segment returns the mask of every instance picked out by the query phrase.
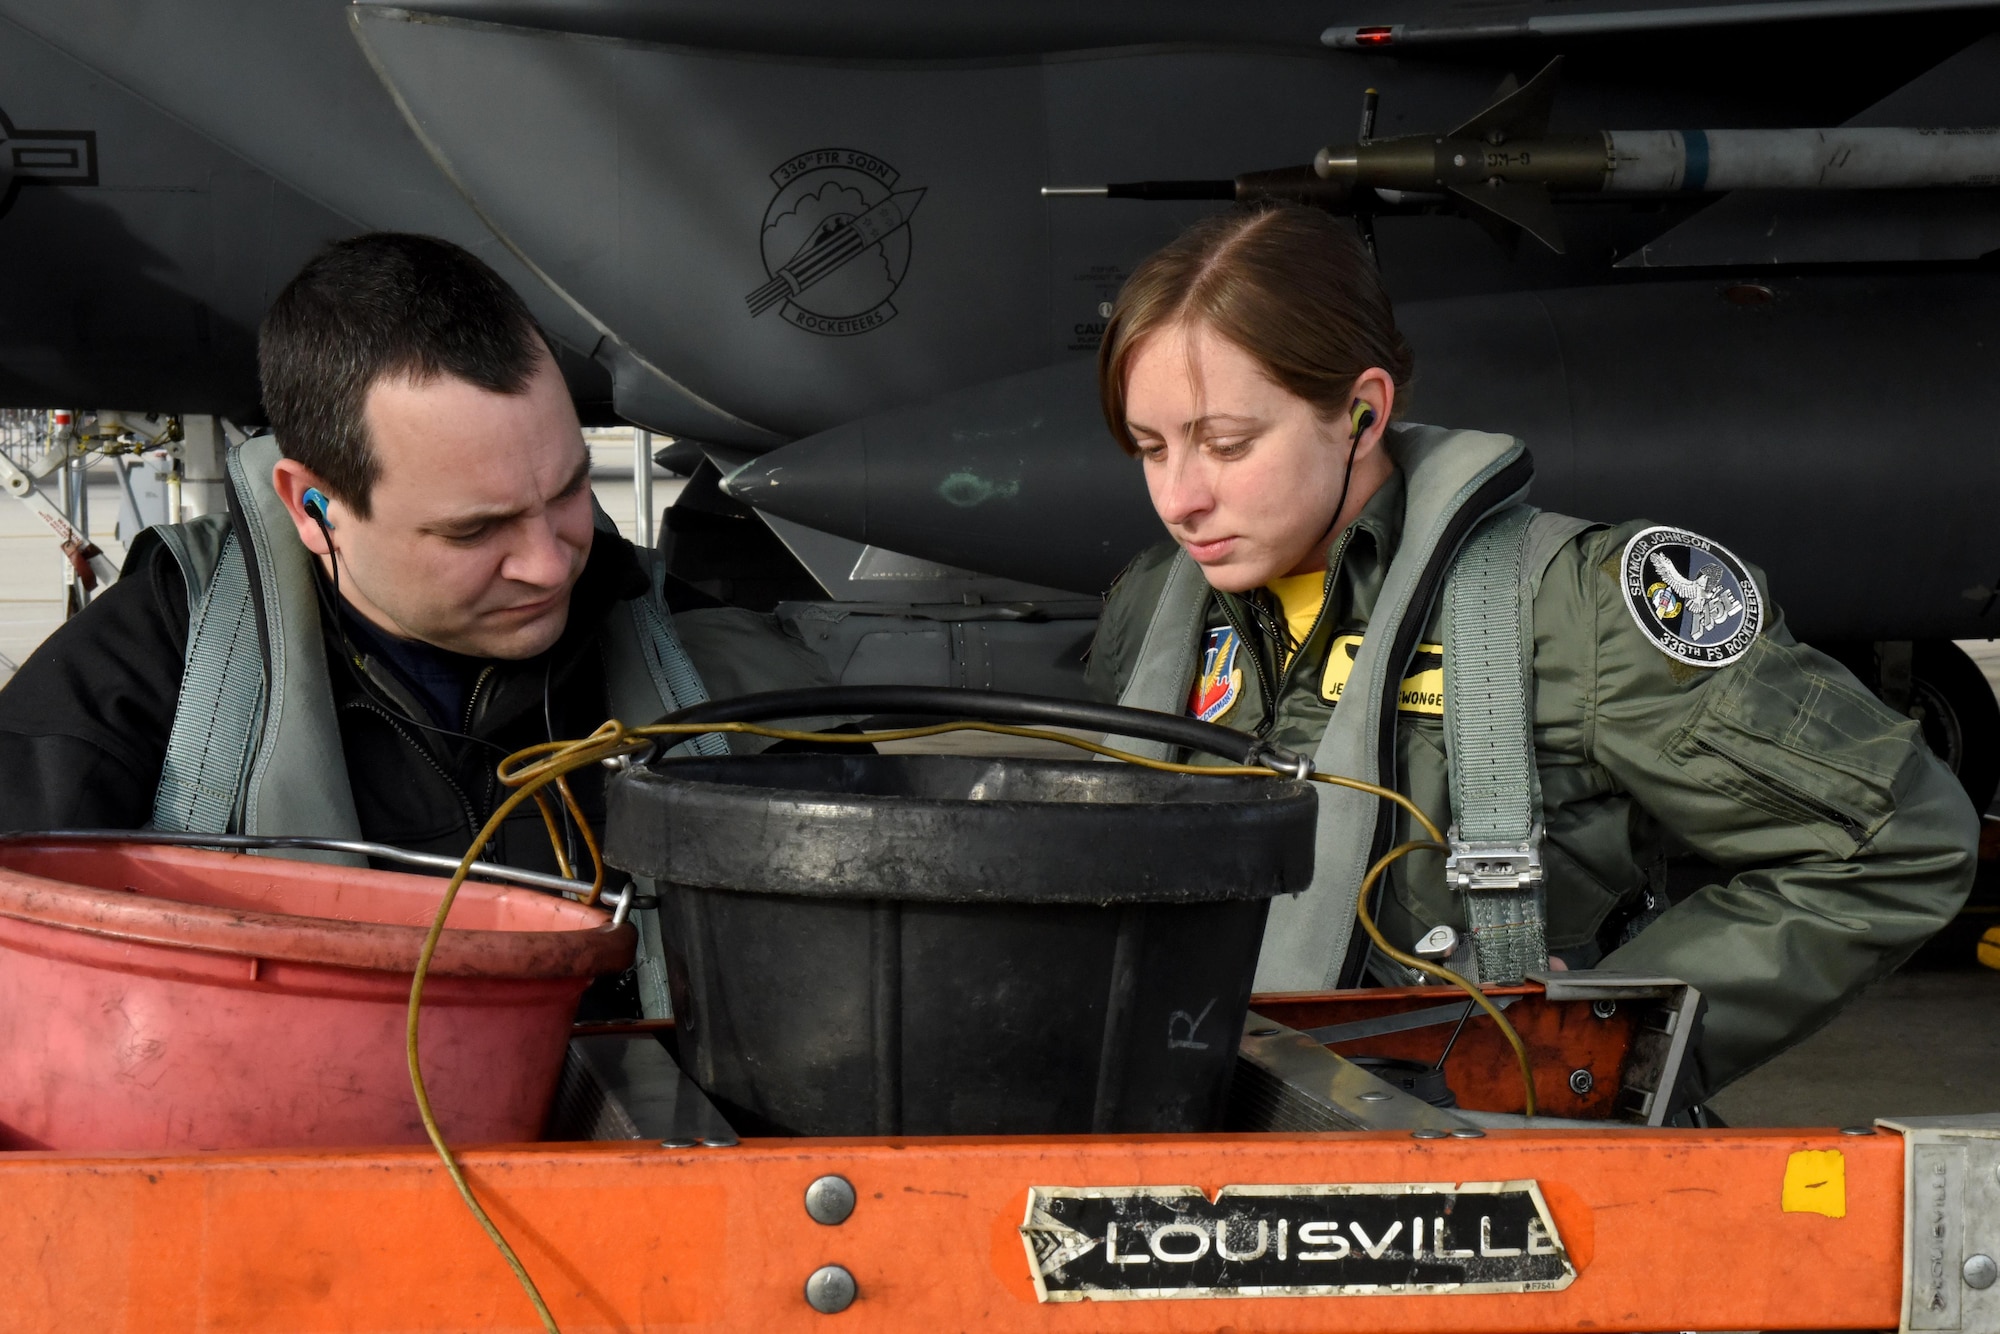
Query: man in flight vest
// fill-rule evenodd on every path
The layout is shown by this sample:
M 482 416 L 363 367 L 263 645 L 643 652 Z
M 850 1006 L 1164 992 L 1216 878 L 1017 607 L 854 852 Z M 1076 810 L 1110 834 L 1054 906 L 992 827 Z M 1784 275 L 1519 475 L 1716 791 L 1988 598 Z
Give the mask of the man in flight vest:
M 259 332 L 259 368 L 270 431 L 235 448 L 229 462 L 230 512 L 142 533 L 118 582 L 51 637 L 0 693 L 0 829 L 143 828 L 365 839 L 459 857 L 502 797 L 495 762 L 524 745 L 585 735 L 611 716 L 636 725 L 703 698 L 831 683 L 819 660 L 765 617 L 728 607 L 676 608 L 657 555 L 624 541 L 594 507 L 580 424 L 549 347 L 518 295 L 469 252 L 433 238 L 381 232 L 334 243 L 313 259 L 276 299 Z M 531 802 L 482 853 L 517 868 L 555 870 L 552 842 Z M 573 777 L 586 816 L 602 818 L 602 774 Z M 589 864 L 571 829 L 576 865 Z

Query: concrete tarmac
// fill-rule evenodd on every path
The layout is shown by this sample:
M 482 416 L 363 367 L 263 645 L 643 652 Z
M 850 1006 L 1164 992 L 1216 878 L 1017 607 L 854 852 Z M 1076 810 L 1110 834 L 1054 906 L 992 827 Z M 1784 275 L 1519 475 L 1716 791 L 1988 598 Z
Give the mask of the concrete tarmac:
M 1730 1086 L 1712 1100 L 1712 1107 L 1732 1126 L 1846 1126 L 1867 1124 L 1877 1116 L 1944 1115 L 2000 1111 L 2000 972 L 1971 965 L 1962 958 L 1956 967 L 1938 967 L 1949 960 L 1923 959 L 1871 987 L 1821 1031 Z

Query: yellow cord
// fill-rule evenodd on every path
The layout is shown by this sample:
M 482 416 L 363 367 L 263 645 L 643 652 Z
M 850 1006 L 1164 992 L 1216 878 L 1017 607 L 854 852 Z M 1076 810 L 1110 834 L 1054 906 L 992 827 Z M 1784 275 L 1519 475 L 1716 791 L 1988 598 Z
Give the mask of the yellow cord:
M 445 1142 L 431 1106 L 419 1064 L 419 1016 L 425 980 L 456 894 L 465 882 L 478 849 L 485 846 L 511 812 L 539 791 L 539 786 L 522 788 L 505 799 L 485 824 L 447 886 L 421 950 L 412 981 L 406 1020 L 406 1055 L 412 1086 L 425 1131 L 464 1202 L 503 1256 L 531 1302 L 547 1334 L 559 1334 L 558 1326 L 530 1275 L 507 1240 L 474 1195 L 460 1167 Z
M 1356 916 L 1376 948 L 1403 965 L 1438 977 L 1462 990 L 1494 1021 L 1514 1052 L 1518 1062 L 1524 1089 L 1524 1115 L 1531 1118 L 1536 1114 L 1536 1101 L 1531 1061 L 1523 1040 L 1501 1010 L 1474 984 L 1452 970 L 1401 951 L 1387 941 L 1368 910 L 1369 894 L 1381 876 L 1393 862 L 1412 852 L 1423 850 L 1446 851 L 1444 844 L 1436 840 L 1415 840 L 1398 845 L 1373 864 L 1365 876 L 1357 897 Z
M 565 876 L 572 874 L 544 788 L 553 782 L 578 826 L 593 862 L 593 883 L 587 902 L 597 903 L 606 874 L 598 843 L 565 778 L 579 768 L 644 751 L 658 738 L 720 732 L 815 743 L 860 744 L 919 739 L 962 731 L 976 731 L 1059 743 L 1149 769 L 1188 775 L 1290 777 L 1263 766 L 1201 766 L 1151 759 L 1053 730 L 969 721 L 860 733 L 827 733 L 778 729 L 746 722 L 659 724 L 630 728 L 612 719 L 581 740 L 539 743 L 511 754 L 497 766 L 499 781 L 515 789 L 487 819 L 448 884 L 425 939 L 412 981 L 406 1022 L 406 1055 L 412 1085 L 425 1131 L 464 1202 L 505 1259 L 549 1334 L 560 1334 L 553 1316 L 515 1251 L 477 1199 L 436 1123 L 419 1064 L 419 1016 L 425 980 L 453 903 L 481 849 L 495 837 L 505 820 L 528 799 L 536 800 Z M 1402 952 L 1388 943 L 1367 909 L 1368 894 L 1391 864 L 1413 851 L 1443 848 L 1444 838 L 1433 821 L 1411 799 L 1387 787 L 1314 770 L 1311 780 L 1362 792 L 1399 805 L 1431 837 L 1398 845 L 1370 866 L 1358 894 L 1357 918 L 1377 948 L 1397 962 L 1441 978 L 1462 990 L 1492 1018 L 1517 1055 L 1523 1080 L 1526 1115 L 1533 1117 L 1536 1108 L 1532 1069 L 1526 1046 L 1503 1012 L 1475 985 L 1454 972 Z

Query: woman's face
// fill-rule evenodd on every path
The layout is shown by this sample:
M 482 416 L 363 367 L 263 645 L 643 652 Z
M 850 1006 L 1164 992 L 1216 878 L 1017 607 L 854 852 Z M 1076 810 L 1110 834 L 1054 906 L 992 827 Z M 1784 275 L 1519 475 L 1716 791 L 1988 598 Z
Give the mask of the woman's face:
M 1348 421 L 1323 421 L 1314 406 L 1272 382 L 1248 354 L 1204 325 L 1166 328 L 1144 340 L 1130 361 L 1126 389 L 1127 426 L 1139 451 L 1152 503 L 1172 536 L 1197 562 L 1213 588 L 1242 593 L 1277 577 L 1324 568 L 1350 447 Z M 1349 521 L 1386 477 L 1386 459 L 1376 448 L 1380 426 L 1364 432 L 1340 522 Z M 1388 403 L 1373 401 L 1392 386 L 1384 372 L 1370 372 L 1355 387 L 1376 409 L 1377 422 L 1387 421 Z

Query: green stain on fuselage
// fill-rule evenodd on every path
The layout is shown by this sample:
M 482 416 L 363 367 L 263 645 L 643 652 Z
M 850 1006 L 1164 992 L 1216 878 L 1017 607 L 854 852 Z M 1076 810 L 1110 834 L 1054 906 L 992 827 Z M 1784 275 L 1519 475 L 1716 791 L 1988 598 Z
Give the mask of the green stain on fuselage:
M 949 504 L 958 508 L 972 508 L 993 500 L 1012 500 L 1019 494 L 1020 481 L 995 482 L 970 471 L 961 470 L 948 475 L 938 486 L 938 494 Z

